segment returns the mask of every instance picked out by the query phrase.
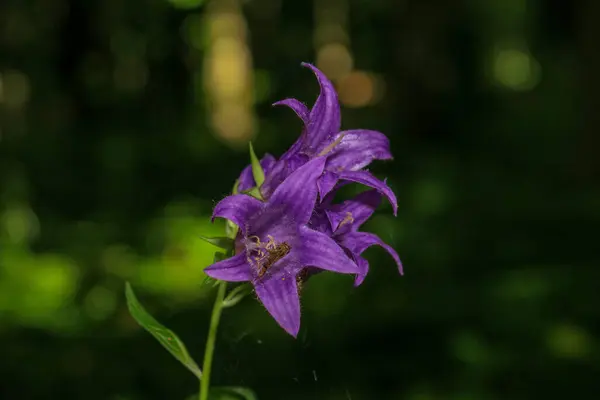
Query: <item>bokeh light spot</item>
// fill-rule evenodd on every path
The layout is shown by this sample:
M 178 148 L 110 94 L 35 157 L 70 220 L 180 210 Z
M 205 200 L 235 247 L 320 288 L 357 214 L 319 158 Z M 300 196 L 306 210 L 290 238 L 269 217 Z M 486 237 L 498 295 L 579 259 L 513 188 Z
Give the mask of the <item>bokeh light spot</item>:
M 345 106 L 358 108 L 371 104 L 376 98 L 376 83 L 374 77 L 370 74 L 360 71 L 354 71 L 343 78 L 339 83 L 339 88 L 338 92 L 340 100 Z
M 495 52 L 493 66 L 493 73 L 495 80 L 504 86 L 513 90 L 521 91 L 530 90 L 536 86 L 540 80 L 540 67 L 536 60 L 528 52 L 516 49 L 502 49 Z
M 30 208 L 23 206 L 14 206 L 6 210 L 1 217 L 0 222 L 2 228 L 7 235 L 10 241 L 15 244 L 23 244 L 35 238 L 39 232 L 39 222 L 36 215 Z
M 117 304 L 115 293 L 104 286 L 98 285 L 91 289 L 87 295 L 84 304 L 85 310 L 89 317 L 96 320 L 102 320 L 110 316 L 115 309 Z
M 489 358 L 489 356 L 487 348 L 480 338 L 471 332 L 462 332 L 456 335 L 455 335 L 452 341 L 452 348 L 455 356 L 461 361 L 468 364 L 480 365 L 485 363 Z
M 15 70 L 10 70 L 0 75 L 0 102 L 5 104 L 8 108 L 15 109 L 20 109 L 26 104 L 30 97 L 31 89 L 29 78 L 22 72 Z
M 330 80 L 338 80 L 350 73 L 353 67 L 353 59 L 347 47 L 339 43 L 331 43 L 323 46 L 317 51 L 316 65 Z
M 562 324 L 551 328 L 547 334 L 547 344 L 551 352 L 558 357 L 572 359 L 579 359 L 589 354 L 592 346 L 592 340 L 588 332 L 579 326 L 568 324 Z

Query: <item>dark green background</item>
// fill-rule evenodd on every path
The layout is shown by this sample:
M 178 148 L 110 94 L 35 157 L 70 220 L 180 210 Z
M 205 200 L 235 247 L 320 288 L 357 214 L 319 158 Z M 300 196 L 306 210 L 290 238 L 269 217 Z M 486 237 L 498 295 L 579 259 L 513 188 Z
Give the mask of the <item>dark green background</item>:
M 297 341 L 283 332 L 252 297 L 224 313 L 213 374 L 215 385 L 242 385 L 254 388 L 260 399 L 389 399 L 430 400 L 596 398 L 600 393 L 600 355 L 596 331 L 600 323 L 598 223 L 600 219 L 599 103 L 599 1 L 494 0 L 304 1 L 249 0 L 241 10 L 255 77 L 250 111 L 256 116 L 255 149 L 279 156 L 299 136 L 301 125 L 289 110 L 270 108 L 271 102 L 293 96 L 312 104 L 319 91 L 312 74 L 298 64 L 316 61 L 315 9 L 329 9 L 348 18 L 349 45 L 355 68 L 377 74 L 386 85 L 381 99 L 366 107 L 342 107 L 343 128 L 372 128 L 388 134 L 396 160 L 372 164 L 374 174 L 388 178 L 400 201 L 397 219 L 386 203 L 367 226 L 398 250 L 405 266 L 405 277 L 399 277 L 391 258 L 378 247 L 367 251 L 372 270 L 362 287 L 354 289 L 350 277 L 322 274 L 311 280 L 303 294 L 302 328 Z M 209 216 L 213 204 L 227 194 L 248 158 L 244 140 L 223 141 L 209 122 L 214 105 L 199 79 L 211 52 L 206 28 L 218 1 L 182 9 L 198 0 L 131 0 L 3 0 L 0 6 L 0 393 L 1 399 L 183 399 L 197 390 L 196 379 L 132 321 L 124 305 L 123 282 L 130 279 L 141 301 L 159 320 L 179 334 L 197 360 L 201 360 L 214 290 L 203 284 L 202 268 L 209 264 L 213 249 L 197 239 L 197 234 L 219 234 L 222 224 L 210 227 Z M 190 43 L 189 22 L 199 29 Z M 137 81 L 145 67 L 148 80 Z

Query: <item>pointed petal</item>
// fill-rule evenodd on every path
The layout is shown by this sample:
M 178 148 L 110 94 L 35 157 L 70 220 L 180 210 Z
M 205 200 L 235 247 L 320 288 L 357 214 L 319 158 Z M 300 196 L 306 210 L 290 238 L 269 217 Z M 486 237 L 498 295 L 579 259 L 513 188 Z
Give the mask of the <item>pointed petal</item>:
M 264 204 L 255 198 L 244 194 L 240 194 L 236 195 L 227 196 L 216 205 L 213 211 L 212 220 L 218 217 L 230 220 L 241 228 L 243 227 L 245 222 L 262 208 Z
M 355 256 L 356 262 L 359 268 L 359 272 L 356 276 L 354 284 L 355 288 L 356 287 L 360 286 L 363 282 L 367 275 L 369 270 L 369 265 L 367 260 L 363 257 L 359 256 Z
M 319 193 L 320 199 L 325 199 L 328 194 L 332 191 L 339 179 L 337 174 L 329 171 L 325 171 L 322 177 L 317 182 Z
M 328 154 L 328 160 L 326 168 L 333 171 L 346 170 L 351 170 L 355 171 L 365 167 L 374 160 L 387 160 L 392 159 L 388 137 L 386 137 L 383 133 L 371 130 L 347 130 L 339 133 L 337 139 L 342 135 L 340 142 Z
M 297 154 L 300 149 L 302 148 L 303 144 L 306 139 L 306 128 L 309 122 L 309 115 L 310 111 L 303 103 L 296 99 L 291 98 L 279 101 L 273 104 L 273 106 L 286 106 L 292 109 L 296 114 L 303 122 L 304 126 L 302 133 L 299 139 L 281 156 L 281 160 L 286 160 L 293 156 Z
M 307 127 L 307 140 L 306 144 L 307 148 L 310 152 L 316 153 L 322 145 L 338 133 L 341 125 L 340 107 L 335 89 L 332 83 L 321 71 L 311 64 L 306 63 L 302 63 L 303 66 L 311 69 L 315 75 L 320 85 L 320 93 L 309 115 L 309 123 Z
M 342 171 L 338 173 L 340 179 L 348 180 L 359 183 L 374 188 L 387 197 L 393 207 L 394 215 L 397 216 L 397 202 L 396 197 L 394 193 L 391 188 L 387 185 L 385 181 L 381 181 L 369 172 L 367 171 L 362 170 L 358 171 Z
M 256 185 L 253 175 L 251 165 L 246 166 L 240 175 L 239 182 L 238 191 L 242 192 L 252 188 Z M 266 176 L 272 169 L 276 161 L 275 157 L 267 153 L 266 153 L 260 161 L 260 165 L 261 165 Z
M 279 272 L 273 274 L 266 279 L 256 282 L 255 287 L 256 293 L 258 297 L 267 310 L 284 330 L 294 337 L 296 337 L 298 333 L 300 325 L 300 304 L 296 279 L 295 276 L 289 273 L 286 268 L 282 268 Z
M 284 213 L 292 218 L 298 224 L 306 224 L 310 219 L 317 197 L 317 180 L 322 174 L 326 159 L 323 157 L 318 157 L 311 160 L 293 172 L 277 187 L 268 201 L 267 208 L 282 208 Z
M 305 104 L 298 100 L 293 98 L 289 98 L 273 103 L 273 106 L 286 106 L 293 110 L 300 119 L 307 125 L 309 116 L 309 110 Z
M 403 267 L 399 257 L 395 250 L 380 239 L 377 235 L 366 232 L 350 232 L 337 238 L 341 245 L 349 249 L 355 256 L 359 256 L 363 252 L 369 247 L 375 245 L 383 247 L 394 259 L 398 267 L 400 274 L 403 274 Z
M 246 256 L 245 252 L 212 264 L 204 269 L 204 273 L 212 278 L 225 281 L 234 282 L 250 281 L 252 278 L 250 267 L 246 260 Z
M 326 270 L 343 273 L 355 274 L 359 272 L 358 267 L 353 260 L 348 257 L 344 251 L 332 238 L 325 234 L 306 227 L 301 227 L 300 233 L 304 246 L 300 256 L 301 264 L 305 266 L 312 266 Z
M 339 229 L 356 230 L 365 222 L 369 219 L 381 202 L 382 195 L 376 190 L 369 190 L 359 194 L 353 199 L 345 201 L 343 203 L 334 205 L 325 211 L 330 222 L 331 226 L 334 231 Z M 342 226 L 339 224 L 345 221 Z

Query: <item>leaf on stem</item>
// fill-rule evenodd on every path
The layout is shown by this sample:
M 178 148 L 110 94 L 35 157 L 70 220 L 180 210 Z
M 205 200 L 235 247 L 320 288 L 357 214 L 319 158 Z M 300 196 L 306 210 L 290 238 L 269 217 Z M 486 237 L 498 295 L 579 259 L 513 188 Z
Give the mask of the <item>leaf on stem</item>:
M 252 293 L 253 289 L 252 285 L 248 284 L 242 284 L 233 289 L 226 297 L 223 301 L 223 308 L 227 308 L 235 306 L 237 304 L 245 297 L 249 294 Z
M 184 344 L 175 333 L 162 325 L 147 312 L 137 299 L 129 282 L 127 281 L 125 291 L 127 305 L 130 313 L 137 322 L 141 326 L 157 339 L 161 345 L 165 348 L 178 360 L 200 380 L 202 376 L 202 372 L 196 363 L 189 354 Z
M 224 250 L 229 251 L 233 249 L 234 245 L 234 241 L 232 238 L 226 237 L 212 237 L 212 238 L 199 235 L 199 238 L 207 242 Z
M 265 174 L 260 162 L 255 153 L 251 142 L 249 142 L 249 148 L 251 163 L 252 173 L 255 181 L 257 189 L 262 185 L 265 179 Z

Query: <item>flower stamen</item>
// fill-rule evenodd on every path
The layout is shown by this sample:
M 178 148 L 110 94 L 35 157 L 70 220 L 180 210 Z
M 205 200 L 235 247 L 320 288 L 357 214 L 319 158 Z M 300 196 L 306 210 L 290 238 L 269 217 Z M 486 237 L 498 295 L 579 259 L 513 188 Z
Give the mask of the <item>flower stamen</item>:
M 263 277 L 271 266 L 289 253 L 291 248 L 287 242 L 277 243 L 272 235 L 267 235 L 268 241 L 265 243 L 261 242 L 260 238 L 256 236 L 249 236 L 248 239 L 251 243 L 251 245 L 247 247 L 250 252 L 256 252 L 253 256 L 248 255 L 247 260 L 251 265 L 255 265 L 258 271 L 258 278 Z
M 353 217 L 351 212 L 346 212 L 346 216 L 345 217 L 340 223 L 338 226 L 338 229 L 344 225 L 345 224 L 349 223 L 353 223 L 354 221 Z
M 336 140 L 324 148 L 318 155 L 319 156 L 323 156 L 330 152 L 333 148 L 339 144 L 345 135 L 345 133 L 341 133 Z

